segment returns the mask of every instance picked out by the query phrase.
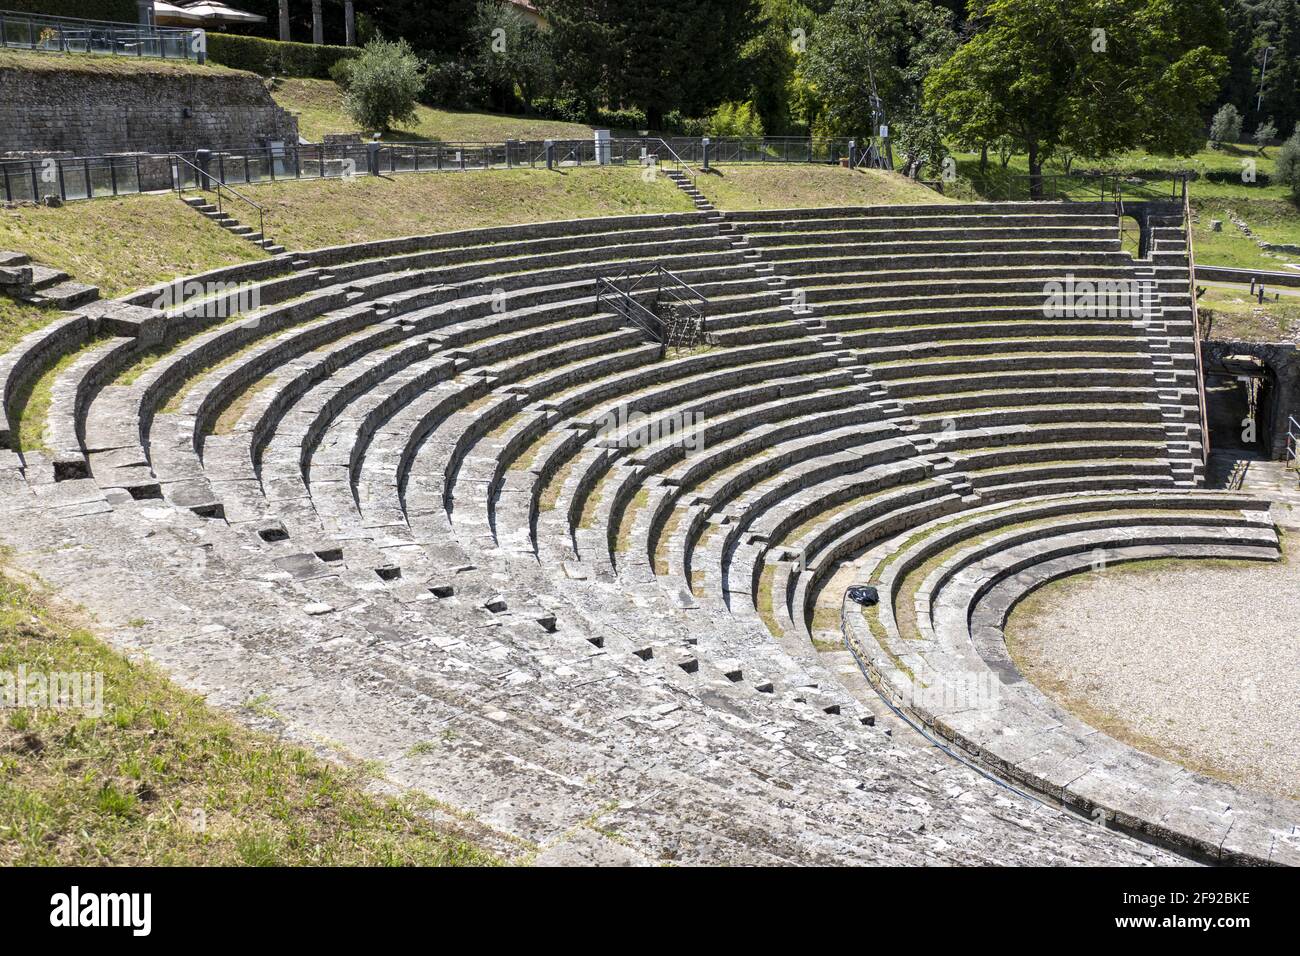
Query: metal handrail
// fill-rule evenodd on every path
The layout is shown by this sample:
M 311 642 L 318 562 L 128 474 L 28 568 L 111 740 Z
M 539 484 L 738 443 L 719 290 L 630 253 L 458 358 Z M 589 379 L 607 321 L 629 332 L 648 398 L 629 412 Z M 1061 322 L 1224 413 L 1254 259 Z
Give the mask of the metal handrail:
M 660 344 L 664 344 L 663 328 L 664 324 L 662 319 L 635 299 L 630 293 L 620 288 L 613 279 L 597 278 L 597 309 L 612 301 L 614 310 L 633 322 Z
M 697 175 L 693 167 L 684 161 L 671 145 L 661 138 L 655 140 L 664 146 L 676 163 L 676 167 L 679 172 L 684 168 L 687 170 L 687 174 L 693 187 L 697 186 Z
M 264 242 L 267 238 L 264 226 L 264 207 L 244 196 L 215 176 L 176 153 L 170 153 L 169 158 L 185 164 L 196 172 L 196 187 L 201 191 L 205 191 L 204 182 L 215 184 L 218 203 L 218 212 L 224 212 L 222 201 L 222 190 L 224 189 L 256 211 L 258 216 L 258 232 Z M 174 180 L 176 190 L 178 194 L 183 194 L 186 189 L 180 176 L 176 176 Z
M 0 10 L 0 47 L 64 53 L 79 52 L 170 59 L 192 59 L 193 38 L 196 33 L 204 33 L 203 29 L 162 27 L 154 25 L 53 16 L 35 12 Z M 48 30 L 57 38 L 57 51 L 41 44 Z M 145 43 L 157 43 L 156 52 L 145 53 Z M 169 45 L 173 46 L 183 56 L 168 56 Z M 25 28 L 25 39 L 18 40 L 19 31 L 14 28 L 20 25 Z M 119 52 L 119 44 L 124 51 L 129 47 L 135 48 L 132 52 Z M 95 50 L 96 43 L 108 48 Z M 82 46 L 82 50 L 74 50 L 74 46 Z
M 656 303 L 666 293 L 676 302 L 687 308 L 691 318 L 698 322 L 699 333 L 707 343 L 708 335 L 706 326 L 708 299 L 703 294 L 666 268 L 658 264 L 642 274 L 633 274 L 630 265 L 614 277 L 603 277 L 597 280 L 597 308 L 612 299 L 616 310 L 639 326 L 661 344 L 667 344 L 666 323 L 662 318 L 635 298 L 635 294 L 653 278 Z
M 1198 299 L 1196 291 L 1194 246 L 1192 217 L 1190 205 L 1190 192 L 1188 180 L 1183 178 L 1183 219 L 1187 240 L 1189 294 L 1191 305 L 1191 314 L 1194 338 L 1199 406 L 1201 425 L 1203 463 L 1207 463 L 1210 452 L 1210 439 L 1205 392 L 1205 383 L 1202 353 L 1202 341 L 1199 319 Z
M 1292 468 L 1300 456 L 1300 424 L 1294 416 L 1288 415 L 1286 442 L 1287 468 Z

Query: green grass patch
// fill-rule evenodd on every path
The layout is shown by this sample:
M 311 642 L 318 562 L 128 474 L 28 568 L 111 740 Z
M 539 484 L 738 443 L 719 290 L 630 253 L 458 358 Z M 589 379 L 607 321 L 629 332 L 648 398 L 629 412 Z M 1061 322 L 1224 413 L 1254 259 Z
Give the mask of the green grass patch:
M 774 582 L 776 567 L 771 564 L 766 564 L 760 573 L 757 595 L 756 609 L 760 619 L 773 637 L 778 638 L 782 637 L 782 631 L 775 615 L 774 608 Z
M 66 72 L 98 77 L 151 75 L 184 76 L 224 74 L 231 75 L 252 75 L 210 62 L 203 66 L 191 61 L 142 57 L 138 58 L 92 54 L 56 54 L 6 49 L 0 49 L 0 69 L 14 69 L 29 72 Z
M 47 594 L 0 573 L 0 670 L 102 675 L 102 716 L 79 709 L 6 709 L 0 724 L 0 865 L 490 865 L 500 862 L 457 832 L 433 821 L 434 813 L 456 813 L 423 796 L 382 797 L 366 792 L 370 781 L 366 768 L 340 766 L 248 728 L 206 706 L 202 698 L 175 687 L 153 665 L 130 661 L 90 634 L 77 619 L 51 606 Z
M 0 210 L 0 248 L 25 253 L 36 262 L 63 270 L 75 280 L 98 286 L 106 299 L 161 281 L 266 257 L 266 253 L 202 217 L 172 195 L 139 195 L 68 203 L 64 207 L 24 206 Z
M 396 142 L 429 141 L 460 142 L 503 142 L 507 140 L 592 139 L 592 127 L 588 125 L 528 117 L 441 109 L 418 105 L 414 122 L 392 130 L 386 139 Z M 343 108 L 343 92 L 332 80 L 296 79 L 279 79 L 272 94 L 279 105 L 298 115 L 300 135 L 313 142 L 320 142 L 326 134 L 374 132 L 360 129 Z
M 65 313 L 58 310 L 28 305 L 0 295 L 0 356 L 13 348 L 22 338 L 44 327 Z
M 27 379 L 12 397 L 10 404 L 10 418 L 11 442 L 15 449 L 23 452 L 45 450 L 45 435 L 54 384 L 60 374 L 70 367 L 86 350 L 99 344 L 103 340 L 96 338 L 86 342 L 77 350 L 61 355 L 38 376 Z
M 264 376 L 242 390 L 224 410 L 213 425 L 212 434 L 217 435 L 226 435 L 233 432 L 241 417 L 252 403 L 256 396 L 272 385 L 275 380 L 274 376 Z
M 1196 261 L 1202 264 L 1274 271 L 1291 271 L 1286 267 L 1291 263 L 1300 263 L 1300 255 L 1278 251 L 1264 250 L 1257 244 L 1261 240 L 1271 243 L 1300 246 L 1300 208 L 1289 198 L 1218 199 L 1201 197 L 1194 192 L 1195 221 L 1193 228 L 1193 238 Z M 1234 217 L 1246 222 L 1256 238 L 1246 236 L 1232 221 Z M 1214 232 L 1211 228 L 1212 220 L 1222 220 L 1221 232 Z
M 618 527 L 615 546 L 615 553 L 624 554 L 631 550 L 632 544 L 632 534 L 637 516 L 649 503 L 649 490 L 643 488 L 638 491 L 623 511 Z
M 1207 337 L 1216 340 L 1266 342 L 1289 341 L 1300 326 L 1300 296 L 1269 293 L 1262 304 L 1249 294 L 1248 287 L 1235 288 L 1205 285 L 1205 292 L 1198 301 L 1199 316 Z

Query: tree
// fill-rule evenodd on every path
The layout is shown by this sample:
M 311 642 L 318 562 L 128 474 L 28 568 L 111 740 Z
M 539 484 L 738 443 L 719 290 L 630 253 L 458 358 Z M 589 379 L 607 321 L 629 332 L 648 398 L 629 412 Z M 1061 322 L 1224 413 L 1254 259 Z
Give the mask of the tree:
M 1217 147 L 1225 143 L 1234 144 L 1241 140 L 1243 119 L 1233 104 L 1225 104 L 1216 113 L 1211 123 L 1209 137 L 1212 144 Z
M 393 42 L 376 39 L 367 44 L 353 63 L 349 72 L 348 87 L 344 97 L 344 109 L 363 130 L 387 133 L 392 124 L 414 121 L 415 105 L 423 87 L 424 64 L 404 39 Z
M 924 0 L 839 0 L 817 21 L 799 77 L 814 89 L 820 106 L 814 131 L 824 135 L 875 135 L 871 100 L 873 81 L 886 120 L 906 158 L 903 165 L 913 175 L 925 159 L 936 160 L 943 150 L 941 123 L 923 104 L 923 78 L 953 52 L 957 42 L 950 11 Z
M 1032 196 L 1040 197 L 1042 164 L 1048 156 L 1064 147 L 1081 157 L 1103 158 L 1134 147 L 1165 155 L 1189 155 L 1204 144 L 1204 120 L 1200 110 L 1214 98 L 1226 68 L 1226 25 L 1219 0 L 1053 0 L 992 0 L 973 11 L 979 29 L 926 82 L 926 103 L 944 119 L 949 134 L 966 141 L 987 142 L 1011 135 L 1028 157 Z
M 426 56 L 447 56 L 466 52 L 475 39 L 472 34 L 476 0 L 374 0 L 363 5 L 358 3 L 358 13 L 364 13 L 379 35 L 405 38 L 414 49 Z
M 479 72 L 493 87 L 495 105 L 500 109 L 508 107 L 517 96 L 526 110 L 530 112 L 535 98 L 550 91 L 555 77 L 555 65 L 548 37 L 512 6 L 499 0 L 480 0 L 476 9 L 473 33 L 480 45 L 478 56 Z
M 761 119 L 751 103 L 745 102 L 739 103 L 727 102 L 720 105 L 710 118 L 709 125 L 710 136 L 726 137 L 762 138 L 764 134 L 764 127 Z
M 757 0 L 602 0 L 537 0 L 539 8 L 549 20 L 559 68 L 570 88 L 593 104 L 640 107 L 652 129 L 662 129 L 665 114 L 676 109 L 689 116 L 703 115 L 724 100 L 742 98 L 746 88 L 740 56 L 741 49 L 759 27 Z
M 1254 140 L 1260 153 L 1263 154 L 1265 149 L 1269 142 L 1277 136 L 1277 130 L 1270 119 L 1258 125 L 1253 135 Z
M 800 0 L 763 0 L 758 33 L 741 49 L 742 72 L 748 83 L 747 98 L 759 112 L 764 127 L 772 133 L 784 135 L 804 131 L 807 122 L 801 110 L 804 91 L 796 81 L 797 68 L 806 52 L 808 39 L 814 32 L 817 16 L 813 6 Z M 811 0 L 814 5 L 825 0 Z
M 1283 144 L 1278 153 L 1276 162 L 1275 175 L 1279 181 L 1288 186 L 1294 196 L 1300 199 L 1300 126 L 1298 126 L 1294 134 Z
M 1229 68 L 1218 102 L 1234 104 L 1243 116 L 1251 118 L 1257 123 L 1268 115 L 1282 131 L 1300 120 L 1300 5 L 1294 0 L 1224 0 L 1230 40 L 1228 52 Z M 1258 101 L 1262 82 L 1263 92 L 1262 106 Z M 1269 51 L 1265 71 L 1265 51 Z

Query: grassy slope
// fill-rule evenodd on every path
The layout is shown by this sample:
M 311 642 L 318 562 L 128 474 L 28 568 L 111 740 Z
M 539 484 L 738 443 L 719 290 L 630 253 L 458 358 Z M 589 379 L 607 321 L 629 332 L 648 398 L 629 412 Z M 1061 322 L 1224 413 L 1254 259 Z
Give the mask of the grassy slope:
M 1223 183 L 1210 181 L 1204 175 L 1211 172 L 1241 174 L 1243 160 L 1254 160 L 1257 173 L 1271 175 L 1275 168 L 1276 146 L 1260 154 L 1253 145 L 1226 145 L 1219 149 L 1206 148 L 1189 157 L 1157 157 L 1144 154 L 1125 154 L 1099 164 L 1076 161 L 1073 175 L 1050 182 L 1075 199 L 1098 198 L 1098 181 L 1077 174 L 1093 166 L 1123 173 L 1149 182 L 1124 184 L 1125 194 L 1137 198 L 1167 198 L 1170 194 L 1170 183 L 1155 177 L 1179 170 L 1195 170 L 1202 176 L 1191 184 L 1191 201 L 1198 218 L 1193 231 L 1198 261 L 1210 264 L 1280 271 L 1292 262 L 1300 263 L 1300 256 L 1260 250 L 1254 240 L 1247 239 L 1229 222 L 1228 211 L 1245 220 L 1259 237 L 1274 243 L 1300 243 L 1300 204 L 1283 186 L 1235 181 Z M 1013 157 L 1004 173 L 996 156 L 990 156 L 988 177 L 979 178 L 977 155 L 957 153 L 959 175 L 972 179 L 977 195 L 988 199 L 1024 198 L 1025 183 L 1011 181 L 1010 177 L 1027 175 L 1027 162 L 1024 156 Z M 1211 219 L 1225 220 L 1222 233 L 1210 232 Z M 1060 169 L 1050 164 L 1044 168 L 1048 176 L 1061 176 Z
M 528 170 L 403 175 L 393 178 L 361 177 L 356 180 L 265 185 L 248 195 L 268 207 L 268 232 L 290 249 L 306 249 L 387 237 L 422 234 L 474 227 L 611 215 L 688 211 L 694 209 L 686 196 L 665 178 L 647 184 L 636 169 L 587 167 L 560 171 Z
M 450 141 L 486 141 L 499 142 L 509 139 L 589 139 L 592 132 L 591 126 L 544 119 L 436 109 L 420 105 L 415 123 L 391 131 L 387 139 L 395 141 L 436 140 Z M 326 133 L 357 132 L 357 126 L 344 112 L 342 91 L 331 80 L 282 79 L 272 94 L 279 105 L 299 115 L 300 134 L 312 142 L 319 142 Z
M 1219 340 L 1268 342 L 1289 341 L 1300 328 L 1300 297 L 1283 295 L 1273 298 L 1273 293 L 1262 303 L 1257 302 L 1244 287 L 1237 289 L 1208 286 L 1199 301 L 1199 313 L 1204 325 L 1208 325 L 1208 337 Z
M 112 297 L 158 281 L 265 256 L 261 250 L 204 219 L 172 195 L 145 195 L 77 202 L 58 208 L 24 206 L 0 210 L 0 248 L 29 254 L 35 261 L 62 269 L 79 281 L 99 286 L 104 297 Z
M 901 175 L 875 170 L 852 171 L 835 166 L 792 164 L 752 164 L 716 166 L 712 172 L 698 175 L 697 186 L 720 210 L 774 209 L 825 206 L 941 203 L 952 201 L 924 186 L 909 181 Z
M 44 595 L 0 573 L 0 671 L 103 674 L 103 716 L 95 717 L 76 709 L 0 709 L 0 864 L 123 865 L 480 865 L 498 862 L 459 833 L 433 821 L 435 815 L 448 820 L 447 811 L 422 796 L 384 797 L 367 792 L 366 768 L 342 767 L 247 728 L 207 707 L 201 698 L 176 688 L 154 666 L 130 661 L 91 635 L 76 619 L 51 607 Z
M 36 72 L 73 72 L 99 76 L 114 75 L 134 75 L 142 73 L 176 75 L 216 74 L 240 74 L 246 72 L 211 63 L 201 66 L 196 63 L 185 61 L 88 54 L 56 54 L 27 52 L 10 49 L 0 49 L 0 69 L 13 68 Z

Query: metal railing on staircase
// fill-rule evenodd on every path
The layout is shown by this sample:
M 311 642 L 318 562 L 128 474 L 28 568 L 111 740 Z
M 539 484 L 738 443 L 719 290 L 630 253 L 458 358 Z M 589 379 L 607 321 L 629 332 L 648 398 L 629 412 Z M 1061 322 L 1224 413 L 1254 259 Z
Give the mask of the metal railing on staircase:
M 643 273 L 634 273 L 629 267 L 615 277 L 602 277 L 597 280 L 597 309 L 609 309 L 629 320 L 666 348 L 682 348 L 709 341 L 707 326 L 708 298 L 660 264 Z M 649 307 L 640 300 L 650 297 L 655 308 Z
M 1195 274 L 1195 261 L 1193 235 L 1193 221 L 1190 203 L 1190 191 L 1187 177 L 1182 178 L 1183 225 L 1185 230 L 1187 248 L 1189 293 L 1196 362 L 1197 385 L 1201 428 L 1203 463 L 1208 462 L 1211 449 L 1205 390 L 1205 379 L 1202 354 L 1202 342 Z
M 193 176 L 194 182 L 193 188 L 201 192 L 216 192 L 218 213 L 224 214 L 223 196 L 227 193 L 234 197 L 256 212 L 258 223 L 257 233 L 264 242 L 268 239 L 265 230 L 265 211 L 263 206 L 244 196 L 217 177 L 178 154 L 173 153 L 168 156 L 174 162 L 173 185 L 178 195 L 182 196 L 189 189 L 187 173 Z

